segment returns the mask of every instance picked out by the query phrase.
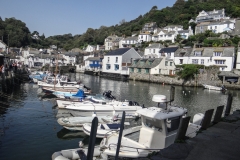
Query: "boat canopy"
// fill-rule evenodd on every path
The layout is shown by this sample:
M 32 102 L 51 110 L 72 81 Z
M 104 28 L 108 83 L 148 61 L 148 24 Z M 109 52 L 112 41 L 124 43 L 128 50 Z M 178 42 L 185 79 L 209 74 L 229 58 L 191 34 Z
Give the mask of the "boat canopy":
M 167 109 L 157 108 L 159 107 L 154 107 L 144 108 L 136 111 L 138 114 L 149 118 L 156 119 L 160 120 L 167 119 L 180 116 L 184 115 L 185 111 L 183 108 L 176 107 L 170 106 L 169 105 Z

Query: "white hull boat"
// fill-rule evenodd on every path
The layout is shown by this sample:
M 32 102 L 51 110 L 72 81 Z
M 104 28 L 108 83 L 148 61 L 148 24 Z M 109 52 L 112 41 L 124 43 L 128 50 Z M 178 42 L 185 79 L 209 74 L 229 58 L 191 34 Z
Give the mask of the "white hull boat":
M 38 81 L 38 85 L 42 87 L 59 88 L 69 89 L 80 88 L 80 85 L 76 84 L 61 84 L 59 80 L 55 80 L 57 81 L 42 82 L 44 81 Z
M 86 123 L 91 123 L 93 119 L 96 116 L 91 116 L 87 117 L 72 117 L 60 118 L 56 121 L 65 128 L 69 130 L 75 130 L 82 131 L 83 128 L 81 127 Z M 100 123 L 107 123 L 112 122 L 113 118 L 113 116 L 98 116 L 99 122 Z
M 212 90 L 221 91 L 226 91 L 227 89 L 223 87 L 221 87 L 210 85 L 203 84 L 204 89 Z
M 154 107 L 144 108 L 136 111 L 141 117 L 142 125 L 137 127 L 130 128 L 123 132 L 123 134 L 120 147 L 119 158 L 139 158 L 146 157 L 153 152 L 167 147 L 174 143 L 178 130 L 180 124 L 181 118 L 185 115 L 186 111 L 184 108 L 173 106 L 167 105 L 166 96 L 160 95 L 153 95 L 153 101 L 158 102 L 158 107 Z M 116 150 L 118 141 L 119 133 L 113 133 L 101 141 L 100 148 L 95 148 L 94 153 L 95 158 L 97 157 L 100 159 L 106 159 L 110 157 L 114 157 L 116 154 Z M 80 148 L 72 150 L 66 150 L 55 152 L 52 156 L 52 160 L 69 159 L 81 159 L 81 154 L 77 153 L 83 153 L 87 154 L 86 149 L 88 148 L 83 148 L 82 142 L 79 144 Z M 137 137 L 131 138 L 134 133 Z M 66 155 L 71 155 L 71 157 L 66 157 Z M 74 158 L 72 157 L 74 153 Z

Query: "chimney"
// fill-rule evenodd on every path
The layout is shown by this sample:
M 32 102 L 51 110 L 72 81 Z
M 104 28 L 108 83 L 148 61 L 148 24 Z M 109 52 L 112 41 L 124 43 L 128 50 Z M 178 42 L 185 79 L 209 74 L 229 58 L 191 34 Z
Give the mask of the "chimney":
M 96 50 L 99 50 L 99 45 L 97 45 Z

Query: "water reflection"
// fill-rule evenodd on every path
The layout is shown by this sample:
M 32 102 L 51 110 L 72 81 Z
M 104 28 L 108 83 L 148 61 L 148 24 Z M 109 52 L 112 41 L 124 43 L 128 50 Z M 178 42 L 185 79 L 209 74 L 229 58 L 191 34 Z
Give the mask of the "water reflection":
M 77 138 L 84 139 L 82 138 L 86 137 L 86 134 L 82 131 L 71 131 L 64 128 L 62 129 L 58 132 L 57 131 L 57 136 L 59 139 L 63 139 L 67 140 Z

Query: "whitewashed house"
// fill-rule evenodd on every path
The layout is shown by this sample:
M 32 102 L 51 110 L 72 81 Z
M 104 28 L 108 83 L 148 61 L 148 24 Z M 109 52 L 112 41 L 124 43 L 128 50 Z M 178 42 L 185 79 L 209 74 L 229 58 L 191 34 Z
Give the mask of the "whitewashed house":
M 134 45 L 138 44 L 138 37 L 136 36 L 132 36 L 134 37 L 129 37 L 122 39 L 119 43 L 119 48 L 127 48 L 125 47 L 129 48 L 133 46 Z
M 192 52 L 193 48 L 189 47 L 185 47 L 187 48 L 179 48 L 175 51 L 174 56 L 174 61 L 175 65 L 190 64 L 191 64 L 190 60 L 190 56 Z
M 167 48 L 162 48 L 159 52 L 161 56 L 164 56 L 169 59 L 173 59 L 174 61 L 174 57 L 176 50 L 177 52 L 178 47 L 165 47 Z
M 147 58 L 135 59 L 132 64 L 129 68 L 130 75 L 131 74 L 140 74 L 155 75 L 159 74 L 166 75 L 174 75 L 175 73 L 175 68 L 176 68 L 172 59 L 168 59 L 165 57 L 162 57 L 158 58 Z
M 179 30 L 178 33 L 181 37 L 181 38 L 186 39 L 188 39 L 188 37 L 193 35 L 193 29 L 192 31 L 191 26 L 189 26 L 188 30 Z
M 79 54 L 79 53 L 72 52 L 68 52 L 64 54 L 63 55 L 63 63 L 66 64 L 70 64 L 75 65 L 76 63 L 76 59 Z
M 232 21 L 226 20 L 228 21 L 223 21 L 207 22 L 203 22 L 196 25 L 195 30 L 195 34 L 203 33 L 207 30 L 211 30 L 214 33 L 221 33 L 226 31 L 228 32 L 234 30 L 235 26 L 235 23 Z
M 219 10 L 215 10 L 215 9 L 212 11 L 207 12 L 203 10 L 202 10 L 196 18 L 196 23 L 198 23 L 206 21 L 220 21 L 222 19 L 229 19 L 229 17 L 226 17 L 225 13 L 225 9 Z
M 188 55 L 182 57 L 178 56 L 178 57 L 179 58 L 175 57 L 175 63 L 176 65 L 183 64 L 199 64 L 207 66 L 218 66 L 220 71 L 232 71 L 234 65 L 235 55 L 235 51 L 234 47 L 204 47 L 202 48 L 194 48 L 189 56 L 189 54 L 186 54 Z M 184 53 L 182 50 L 182 55 Z M 180 55 L 181 53 L 181 52 L 179 53 Z
M 104 73 L 108 73 L 122 75 L 127 75 L 129 74 L 128 70 L 128 66 L 131 65 L 132 61 L 132 59 L 140 58 L 141 57 L 136 51 L 134 48 L 122 48 L 118 49 L 111 51 L 110 52 L 105 54 L 103 59 L 102 62 L 102 72 Z
M 91 45 L 89 45 L 87 46 L 85 51 L 88 52 L 93 52 L 97 50 L 97 46 Z
M 4 42 L 0 40 L 0 52 L 5 52 L 7 48 L 7 46 Z
M 238 69 L 239 71 L 240 67 L 240 47 L 238 47 L 237 56 L 236 65 L 236 69 Z
M 149 46 L 145 48 L 144 53 L 144 58 L 160 58 L 161 54 L 160 56 L 159 51 L 163 48 L 165 47 L 161 44 L 159 43 L 152 43 L 154 44 L 149 44 Z
M 123 38 L 124 37 L 119 37 L 116 35 L 111 35 L 113 36 L 108 36 L 105 40 L 104 42 L 105 50 L 113 50 L 119 48 L 119 43 Z
M 224 21 L 222 22 L 210 22 L 208 26 L 208 30 L 212 30 L 212 32 L 217 33 L 221 33 L 225 31 L 232 31 L 235 27 L 235 23 L 230 21 Z
M 150 42 L 152 39 L 152 34 L 148 32 L 146 33 L 144 32 L 140 32 L 138 36 L 138 41 L 139 43 L 146 42 Z

